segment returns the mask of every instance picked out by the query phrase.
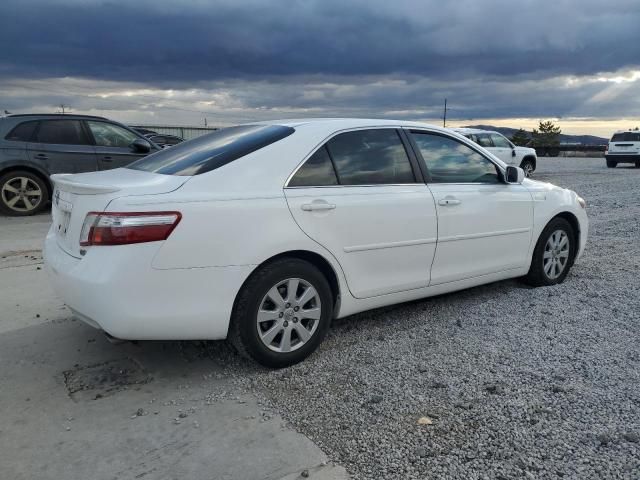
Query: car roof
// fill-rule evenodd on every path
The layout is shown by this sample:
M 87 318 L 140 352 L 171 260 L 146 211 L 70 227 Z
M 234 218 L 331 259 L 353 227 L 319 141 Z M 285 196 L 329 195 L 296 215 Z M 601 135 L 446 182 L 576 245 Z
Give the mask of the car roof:
M 499 135 L 499 132 L 490 130 L 477 129 L 473 128 L 468 128 L 460 127 L 458 128 L 454 128 L 450 129 L 453 130 L 459 133 L 464 134 L 468 134 L 487 133 L 498 133 Z
M 112 121 L 104 117 L 90 115 L 76 114 L 65 114 L 47 113 L 43 114 L 31 113 L 25 114 L 11 114 L 6 116 L 6 118 L 21 118 L 23 117 L 28 118 L 32 117 L 43 118 L 68 118 L 72 119 L 83 118 L 96 119 Z
M 415 121 L 387 119 L 347 118 L 303 118 L 299 119 L 281 119 L 246 123 L 252 125 L 280 125 L 290 127 L 297 129 L 305 128 L 324 129 L 334 131 L 349 129 L 373 127 L 388 127 L 425 128 L 445 132 L 450 132 L 451 130 L 423 122 Z

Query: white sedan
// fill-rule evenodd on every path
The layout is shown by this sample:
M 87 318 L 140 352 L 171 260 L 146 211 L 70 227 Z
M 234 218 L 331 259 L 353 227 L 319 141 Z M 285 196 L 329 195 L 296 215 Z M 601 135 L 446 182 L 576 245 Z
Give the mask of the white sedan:
M 321 119 L 276 121 L 227 128 L 161 151 L 118 170 L 54 176 L 53 222 L 45 243 L 45 262 L 56 290 L 77 317 L 119 339 L 231 339 L 238 350 L 266 366 L 282 367 L 301 361 L 318 347 L 333 319 L 382 306 L 450 292 L 513 277 L 522 277 L 532 285 L 545 286 L 562 282 L 586 245 L 588 222 L 584 201 L 573 191 L 526 179 L 520 167 L 508 166 L 463 135 L 422 123 L 384 120 Z

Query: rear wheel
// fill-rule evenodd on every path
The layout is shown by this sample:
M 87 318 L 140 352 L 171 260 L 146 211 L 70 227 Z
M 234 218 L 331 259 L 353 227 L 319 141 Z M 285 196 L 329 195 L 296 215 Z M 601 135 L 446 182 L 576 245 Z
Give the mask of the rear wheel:
M 617 166 L 617 162 L 613 160 L 608 160 L 607 158 L 606 163 L 607 167 L 610 168 L 615 168 Z
M 524 280 L 532 286 L 547 286 L 562 283 L 566 277 L 571 267 L 577 246 L 575 242 L 575 233 L 567 220 L 557 217 L 552 220 L 545 228 L 539 238 L 535 248 L 530 269 Z
M 329 327 L 333 314 L 333 297 L 328 281 L 320 271 L 312 264 L 303 260 L 292 258 L 278 260 L 266 265 L 253 274 L 243 287 L 238 296 L 232 317 L 229 338 L 239 352 L 265 366 L 273 368 L 281 368 L 295 364 L 305 359 L 319 346 Z
M 41 178 L 31 172 L 18 170 L 7 173 L 0 178 L 0 211 L 6 215 L 17 216 L 26 216 L 35 214 L 41 211 L 47 203 L 49 193 L 47 186 Z

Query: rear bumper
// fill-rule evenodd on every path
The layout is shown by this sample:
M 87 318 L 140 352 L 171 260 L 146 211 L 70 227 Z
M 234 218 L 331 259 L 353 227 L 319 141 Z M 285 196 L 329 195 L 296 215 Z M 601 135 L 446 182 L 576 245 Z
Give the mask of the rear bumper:
M 609 161 L 614 161 L 624 163 L 633 163 L 640 162 L 640 154 L 608 154 L 604 157 Z
M 152 268 L 152 261 L 160 246 L 160 242 L 113 247 L 92 247 L 81 260 L 71 256 L 58 247 L 54 234 L 50 232 L 47 236 L 44 249 L 45 265 L 55 290 L 79 319 L 94 327 L 100 328 L 116 338 L 136 340 L 164 340 L 219 339 L 226 338 L 233 304 L 237 292 L 252 270 L 253 266 L 236 266 L 161 270 Z

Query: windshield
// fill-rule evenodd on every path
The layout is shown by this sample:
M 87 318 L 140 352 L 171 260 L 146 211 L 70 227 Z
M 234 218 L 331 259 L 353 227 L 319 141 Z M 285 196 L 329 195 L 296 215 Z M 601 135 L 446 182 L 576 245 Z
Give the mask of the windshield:
M 244 125 L 222 129 L 187 142 L 182 143 L 146 157 L 131 164 L 127 168 L 161 174 L 187 176 L 198 175 L 218 168 L 235 160 L 267 146 L 288 136 L 294 132 L 294 128 L 278 125 Z

